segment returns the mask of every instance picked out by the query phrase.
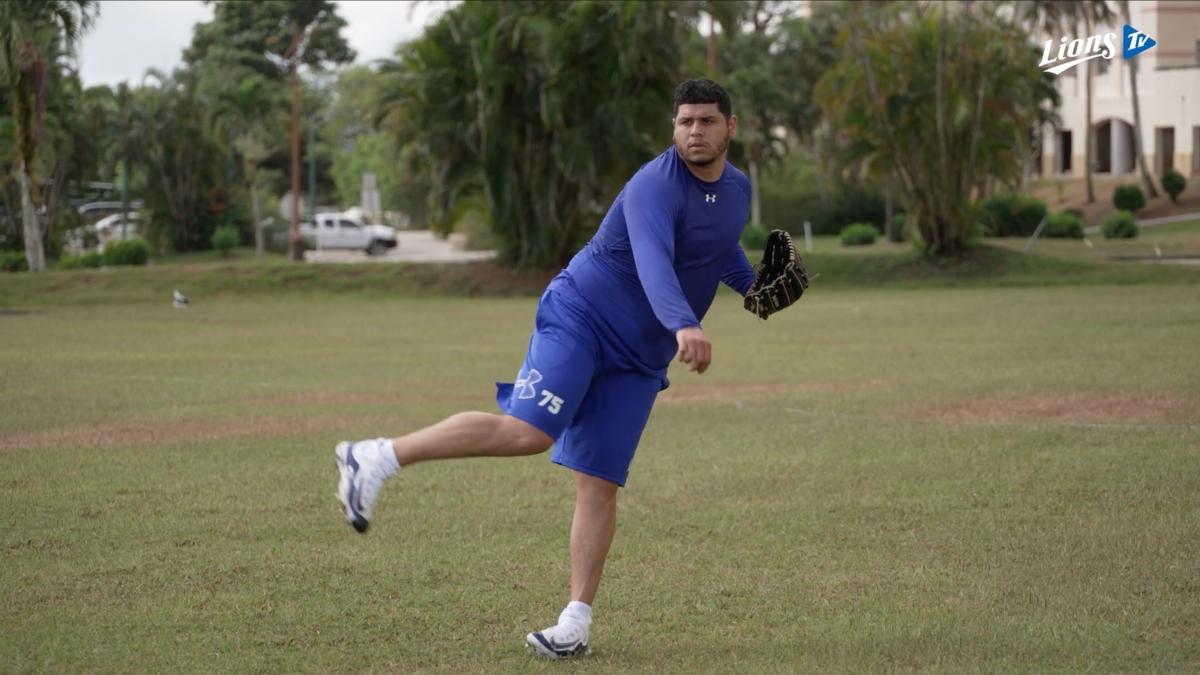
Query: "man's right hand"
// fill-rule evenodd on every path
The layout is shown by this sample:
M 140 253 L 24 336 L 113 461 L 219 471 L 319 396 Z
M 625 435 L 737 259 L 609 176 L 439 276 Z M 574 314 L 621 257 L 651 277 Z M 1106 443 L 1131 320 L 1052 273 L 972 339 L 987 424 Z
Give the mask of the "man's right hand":
M 689 371 L 704 373 L 711 361 L 711 344 L 702 329 L 698 327 L 690 327 L 679 330 L 676 334 L 679 349 L 678 356 L 680 362 L 689 364 Z

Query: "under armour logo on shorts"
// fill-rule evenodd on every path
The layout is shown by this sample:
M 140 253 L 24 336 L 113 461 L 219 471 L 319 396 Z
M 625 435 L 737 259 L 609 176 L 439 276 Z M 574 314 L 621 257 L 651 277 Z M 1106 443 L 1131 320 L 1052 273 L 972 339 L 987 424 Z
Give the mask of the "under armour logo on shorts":
M 519 390 L 518 399 L 528 399 L 533 398 L 538 394 L 535 385 L 543 379 L 541 374 L 535 369 L 531 369 L 526 377 L 518 379 L 514 384 L 514 388 Z
M 714 194 L 706 194 L 705 197 L 705 201 L 708 203 L 715 203 L 716 199 L 716 195 Z

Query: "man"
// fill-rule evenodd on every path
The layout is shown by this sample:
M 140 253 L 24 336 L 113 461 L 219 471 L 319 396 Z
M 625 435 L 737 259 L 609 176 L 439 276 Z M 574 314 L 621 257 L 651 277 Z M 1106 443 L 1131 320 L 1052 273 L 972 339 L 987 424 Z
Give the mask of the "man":
M 554 446 L 551 461 L 575 471 L 576 503 L 570 538 L 571 598 L 555 626 L 527 635 L 527 643 L 541 656 L 557 658 L 588 653 L 591 609 L 615 529 L 616 493 L 626 482 L 628 470 L 658 392 L 668 387 L 667 368 L 675 357 L 701 375 L 710 365 L 713 350 L 700 324 L 713 301 L 720 281 L 746 296 L 755 282 L 755 273 L 738 243 L 749 213 L 751 187 L 745 175 L 726 161 L 727 148 L 738 126 L 726 91 L 708 79 L 682 82 L 675 93 L 674 145 L 632 176 L 611 207 L 595 236 L 548 286 L 539 303 L 527 355 L 514 383 L 497 383 L 497 401 L 504 415 L 467 411 L 405 436 L 338 444 L 335 452 L 340 473 L 338 492 L 347 520 L 360 532 L 366 532 L 381 485 L 403 467 L 427 460 L 485 456 L 508 457 L 539 454 Z

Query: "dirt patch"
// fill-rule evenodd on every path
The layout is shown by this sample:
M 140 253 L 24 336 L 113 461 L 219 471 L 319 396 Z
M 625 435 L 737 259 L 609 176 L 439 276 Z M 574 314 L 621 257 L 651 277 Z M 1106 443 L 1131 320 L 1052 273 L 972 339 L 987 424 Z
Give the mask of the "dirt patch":
M 1080 423 L 1192 423 L 1200 419 L 1200 398 L 1164 392 L 1138 394 L 1111 393 L 1061 392 L 972 399 L 946 406 L 918 411 L 914 416 L 925 419 L 980 422 L 1046 421 Z
M 316 392 L 276 396 L 254 399 L 248 402 L 253 405 L 291 406 L 364 405 L 391 405 L 398 406 L 420 404 L 483 405 L 494 401 L 494 387 L 492 387 L 493 397 L 484 394 L 460 395 L 431 393 L 428 388 L 414 386 L 411 392 L 397 393 L 329 392 Z M 486 387 L 479 391 L 487 391 Z
M 756 383 L 735 383 L 701 384 L 681 386 L 673 385 L 658 397 L 657 402 L 663 404 L 708 403 L 731 403 L 741 397 L 802 392 L 825 391 L 853 391 L 886 387 L 887 383 L 880 380 L 853 383 L 847 382 Z
M 402 431 L 403 420 L 373 416 L 348 417 L 342 416 L 305 416 L 301 417 L 262 417 L 231 420 L 203 420 L 132 420 L 103 423 L 84 427 L 12 433 L 0 435 L 0 453 L 23 450 L 38 450 L 58 448 L 85 449 L 98 449 L 110 447 L 142 447 L 192 441 L 204 441 L 254 437 L 289 437 L 326 433 L 352 425 L 361 427 L 364 434 L 385 433 L 384 425 L 398 433 Z

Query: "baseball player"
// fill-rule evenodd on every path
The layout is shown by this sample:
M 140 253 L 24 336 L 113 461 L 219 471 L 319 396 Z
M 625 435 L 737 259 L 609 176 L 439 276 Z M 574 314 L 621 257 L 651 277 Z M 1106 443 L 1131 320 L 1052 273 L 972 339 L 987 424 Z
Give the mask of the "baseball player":
M 335 451 L 340 477 L 337 493 L 347 520 L 358 532 L 366 532 L 381 485 L 402 469 L 423 461 L 467 457 L 513 457 L 540 454 L 553 447 L 551 461 L 575 472 L 576 504 L 570 536 L 571 598 L 553 626 L 527 635 L 526 642 L 540 656 L 555 658 L 588 654 L 593 603 L 615 529 L 617 492 L 626 482 L 632 460 L 658 393 L 668 387 L 667 368 L 676 357 L 693 372 L 704 374 L 712 359 L 712 347 L 701 325 L 721 281 L 744 296 L 747 309 L 764 318 L 796 301 L 808 286 L 804 268 L 785 232 L 772 232 L 758 271 L 750 265 L 739 243 L 750 209 L 751 186 L 745 175 L 726 161 L 727 149 L 738 128 L 728 94 L 720 85 L 704 78 L 685 81 L 676 89 L 673 114 L 674 144 L 633 176 L 615 200 L 594 237 L 550 284 L 540 299 L 526 356 L 513 383 L 497 383 L 497 402 L 503 414 L 464 411 L 429 427 L 398 437 L 339 443 Z

